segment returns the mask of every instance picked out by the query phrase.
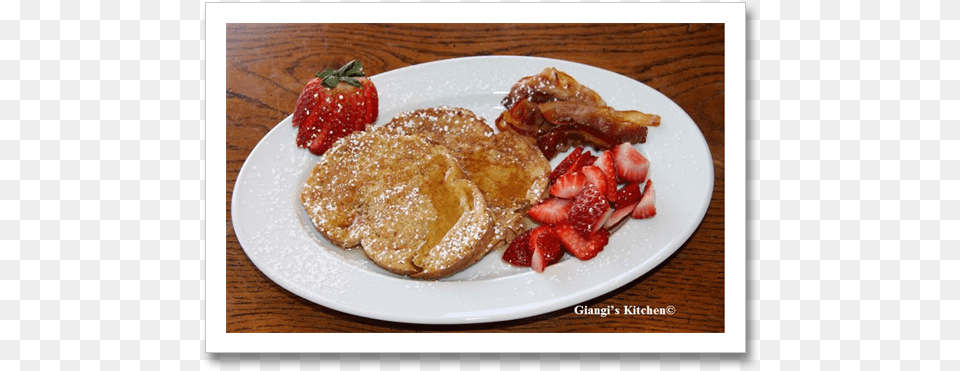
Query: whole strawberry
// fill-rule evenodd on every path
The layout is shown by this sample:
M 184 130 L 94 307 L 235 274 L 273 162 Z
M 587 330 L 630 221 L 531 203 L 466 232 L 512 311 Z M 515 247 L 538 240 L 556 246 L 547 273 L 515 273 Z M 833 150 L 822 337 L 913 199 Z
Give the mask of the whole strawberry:
M 322 155 L 339 139 L 355 131 L 363 130 L 377 119 L 378 111 L 378 94 L 373 82 L 364 76 L 361 62 L 354 60 L 336 70 L 330 69 L 317 73 L 314 78 L 306 84 L 297 101 L 292 120 L 293 126 L 299 127 L 296 143 L 298 147 L 307 148 L 315 155 Z

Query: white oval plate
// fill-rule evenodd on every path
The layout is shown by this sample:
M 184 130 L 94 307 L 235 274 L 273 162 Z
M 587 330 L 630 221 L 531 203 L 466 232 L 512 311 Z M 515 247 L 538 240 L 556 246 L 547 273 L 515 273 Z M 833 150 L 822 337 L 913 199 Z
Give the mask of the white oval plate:
M 491 127 L 503 108 L 499 102 L 521 77 L 536 74 L 546 67 L 556 67 L 598 92 L 611 107 L 660 114 L 662 125 L 649 130 L 647 143 L 635 146 L 653 162 L 649 174 L 656 186 L 658 216 L 644 220 L 629 220 L 611 236 L 610 242 L 596 258 L 583 262 L 569 256 L 539 274 L 530 269 L 513 267 L 501 261 L 501 251 L 495 251 L 462 272 L 440 281 L 418 281 L 390 274 L 367 260 L 359 249 L 347 251 L 333 246 L 314 229 L 299 201 L 300 190 L 318 158 L 295 145 L 296 130 L 288 117 L 268 133 L 251 152 L 238 176 L 232 199 L 233 224 L 238 239 L 249 258 L 267 276 L 287 290 L 316 303 L 346 313 L 388 321 L 428 324 L 457 324 L 502 321 L 538 315 L 582 303 L 625 285 L 660 264 L 686 241 L 702 220 L 712 195 L 714 175 L 711 156 L 705 140 L 695 123 L 677 104 L 650 87 L 619 74 L 583 64 L 543 58 L 498 56 L 451 59 L 407 67 L 372 76 L 380 96 L 380 112 L 376 125 L 383 124 L 402 111 L 444 105 L 468 108 L 487 120 Z M 556 166 L 565 154 L 554 157 L 551 165 Z

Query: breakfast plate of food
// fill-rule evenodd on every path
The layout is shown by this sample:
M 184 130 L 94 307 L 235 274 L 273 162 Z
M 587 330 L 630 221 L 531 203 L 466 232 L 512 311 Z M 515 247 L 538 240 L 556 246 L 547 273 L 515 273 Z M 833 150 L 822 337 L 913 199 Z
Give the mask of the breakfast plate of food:
M 247 256 L 265 275 L 290 292 L 336 311 L 386 321 L 426 324 L 463 324 L 502 321 L 534 316 L 577 305 L 628 284 L 653 269 L 681 247 L 701 223 L 712 197 L 714 173 L 709 147 L 696 124 L 674 101 L 640 82 L 604 69 L 566 61 L 534 57 L 491 56 L 442 60 L 366 76 L 359 61 L 320 72 L 306 83 L 292 114 L 269 131 L 248 156 L 238 176 L 232 198 L 232 221 L 236 236 Z

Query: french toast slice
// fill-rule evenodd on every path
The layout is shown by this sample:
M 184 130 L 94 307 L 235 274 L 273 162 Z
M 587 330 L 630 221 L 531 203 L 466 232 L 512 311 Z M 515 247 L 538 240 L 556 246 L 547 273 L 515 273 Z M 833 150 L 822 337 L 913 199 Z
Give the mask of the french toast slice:
M 475 183 L 483 194 L 493 215 L 494 221 L 494 234 L 487 251 L 509 243 L 524 228 L 523 215 L 525 209 L 539 202 L 543 197 L 549 184 L 550 164 L 530 138 L 508 131 L 495 132 L 486 122 L 471 111 L 463 108 L 437 107 L 409 111 L 400 114 L 379 129 L 414 135 L 421 135 L 448 148 L 461 165 L 467 177 Z
M 418 135 L 402 135 L 384 130 L 374 129 L 351 134 L 335 144 L 317 163 L 307 180 L 301 194 L 301 200 L 317 230 L 333 243 L 343 248 L 361 247 L 367 257 L 377 265 L 393 273 L 424 279 L 439 279 L 457 272 L 476 261 L 485 254 L 493 233 L 493 220 L 485 199 L 479 188 L 464 175 L 456 159 L 447 148 Z

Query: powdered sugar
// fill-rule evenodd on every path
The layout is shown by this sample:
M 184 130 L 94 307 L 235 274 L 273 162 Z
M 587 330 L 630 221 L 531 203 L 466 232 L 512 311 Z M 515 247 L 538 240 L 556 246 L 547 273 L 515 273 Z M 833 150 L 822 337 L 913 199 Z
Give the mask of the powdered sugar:
M 436 275 L 474 254 L 475 246 L 490 225 L 489 217 L 475 212 L 485 212 L 483 198 L 472 184 L 465 181 L 456 161 L 445 148 L 416 135 L 406 135 L 380 128 L 352 134 L 334 146 L 312 172 L 302 193 L 304 205 L 318 231 L 337 245 L 348 247 L 360 244 L 368 258 L 391 272 L 409 275 Z M 437 204 L 437 192 L 450 193 L 463 192 L 463 187 L 476 194 L 451 205 Z M 458 208 L 469 212 L 453 216 L 460 219 L 455 225 L 446 224 L 456 220 L 443 220 L 442 215 L 456 213 Z M 474 200 L 476 204 L 469 204 L 467 200 Z

